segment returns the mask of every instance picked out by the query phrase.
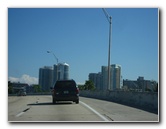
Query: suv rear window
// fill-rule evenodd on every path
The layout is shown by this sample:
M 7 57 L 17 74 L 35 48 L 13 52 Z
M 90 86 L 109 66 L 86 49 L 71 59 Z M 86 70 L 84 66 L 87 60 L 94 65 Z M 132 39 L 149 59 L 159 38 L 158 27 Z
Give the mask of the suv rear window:
M 54 87 L 54 89 L 76 89 L 76 85 L 75 81 L 57 81 Z

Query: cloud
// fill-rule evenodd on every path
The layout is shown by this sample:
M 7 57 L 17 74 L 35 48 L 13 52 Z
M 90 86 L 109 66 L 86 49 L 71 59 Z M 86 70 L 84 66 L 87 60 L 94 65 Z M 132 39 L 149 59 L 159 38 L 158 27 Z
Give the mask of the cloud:
M 25 74 L 23 75 L 19 78 L 11 77 L 8 78 L 9 81 L 14 82 L 26 83 L 30 85 L 33 84 L 38 84 L 38 78 L 29 76 L 30 75 Z
M 84 85 L 85 83 L 78 82 L 75 84 L 80 85 Z

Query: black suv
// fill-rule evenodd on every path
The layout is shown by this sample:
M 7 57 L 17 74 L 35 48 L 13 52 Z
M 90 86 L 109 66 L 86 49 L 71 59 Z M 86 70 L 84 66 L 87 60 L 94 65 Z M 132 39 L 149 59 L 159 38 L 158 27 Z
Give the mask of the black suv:
M 58 101 L 72 101 L 76 103 L 77 105 L 79 102 L 79 90 L 76 86 L 76 84 L 74 80 L 61 80 L 56 82 L 52 91 L 52 102 L 55 103 Z

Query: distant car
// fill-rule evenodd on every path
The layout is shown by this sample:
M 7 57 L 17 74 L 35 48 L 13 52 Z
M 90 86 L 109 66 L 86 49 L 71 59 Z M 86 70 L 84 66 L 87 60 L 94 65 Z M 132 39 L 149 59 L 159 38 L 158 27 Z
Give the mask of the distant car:
M 26 96 L 26 92 L 25 91 L 21 91 L 20 93 L 19 91 L 17 95 L 20 96 Z
M 79 102 L 79 89 L 78 89 L 74 80 L 59 80 L 61 81 L 57 81 L 52 89 L 52 102 L 55 103 L 58 101 L 72 101 L 76 103 L 77 105 Z

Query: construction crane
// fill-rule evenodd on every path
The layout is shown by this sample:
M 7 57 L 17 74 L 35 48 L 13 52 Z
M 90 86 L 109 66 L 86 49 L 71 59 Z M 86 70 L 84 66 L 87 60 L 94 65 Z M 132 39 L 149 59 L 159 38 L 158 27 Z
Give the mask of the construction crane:
M 107 87 L 109 91 L 111 89 L 110 84 L 110 63 L 111 65 L 110 60 L 110 51 L 111 45 L 111 41 L 112 37 L 111 39 L 112 29 L 111 31 L 112 27 L 112 17 L 107 13 L 106 9 L 102 8 L 103 11 L 110 25 L 109 34 L 109 42 L 108 55 L 108 87 Z

